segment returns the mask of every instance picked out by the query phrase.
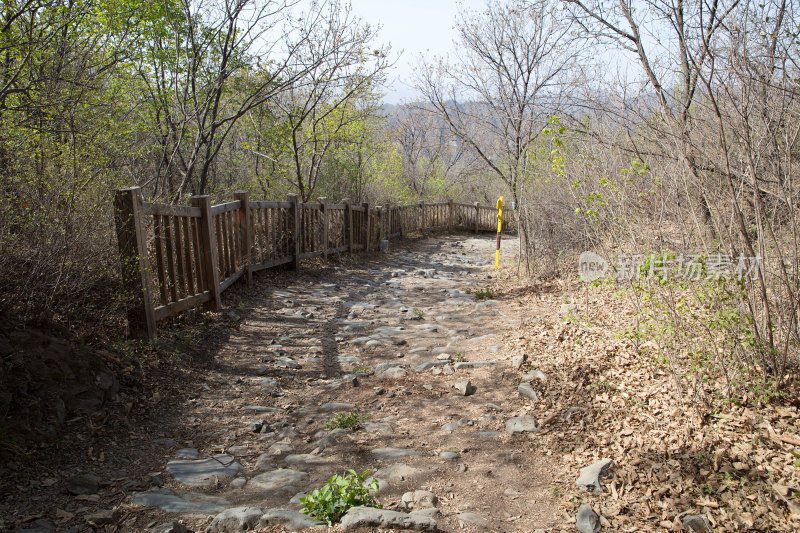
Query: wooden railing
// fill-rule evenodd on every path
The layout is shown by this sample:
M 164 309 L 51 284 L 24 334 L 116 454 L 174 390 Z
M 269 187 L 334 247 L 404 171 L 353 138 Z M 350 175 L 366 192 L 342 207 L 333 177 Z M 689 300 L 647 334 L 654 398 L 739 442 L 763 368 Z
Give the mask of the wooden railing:
M 139 187 L 118 190 L 115 197 L 115 213 L 129 329 L 131 336 L 155 337 L 157 322 L 198 306 L 213 310 L 221 309 L 221 293 L 243 277 L 251 285 L 253 272 L 282 265 L 298 270 L 301 260 L 338 253 L 377 250 L 383 239 L 390 239 L 417 232 L 463 230 L 475 232 L 496 230 L 497 210 L 493 207 L 450 202 L 386 207 L 352 203 L 348 198 L 337 204 L 329 204 L 326 198 L 320 198 L 318 203 L 301 203 L 296 195 L 288 195 L 286 202 L 250 201 L 247 192 L 234 193 L 234 201 L 212 206 L 208 196 L 193 196 L 191 206 L 172 206 L 144 202 Z

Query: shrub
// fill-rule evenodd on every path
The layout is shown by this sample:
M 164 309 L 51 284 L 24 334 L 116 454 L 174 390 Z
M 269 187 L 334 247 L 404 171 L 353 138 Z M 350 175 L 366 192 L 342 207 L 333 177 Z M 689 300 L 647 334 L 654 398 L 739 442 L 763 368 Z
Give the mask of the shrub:
M 300 500 L 303 505 L 302 512 L 313 517 L 318 520 L 323 520 L 330 526 L 339 520 L 350 508 L 358 506 L 382 508 L 369 493 L 378 488 L 378 480 L 372 479 L 365 484 L 365 477 L 371 471 L 367 470 L 360 474 L 351 469 L 341 475 L 335 474 L 320 488 L 313 491 Z

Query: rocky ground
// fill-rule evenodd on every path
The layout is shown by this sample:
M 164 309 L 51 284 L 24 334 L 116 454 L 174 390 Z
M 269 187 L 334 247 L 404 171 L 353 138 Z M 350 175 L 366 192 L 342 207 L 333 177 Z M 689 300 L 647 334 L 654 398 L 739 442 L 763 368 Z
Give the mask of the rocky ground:
M 305 268 L 299 275 L 288 272 L 258 283 L 238 305 L 230 301 L 225 316 L 238 325 L 210 349 L 212 363 L 183 377 L 180 396 L 150 398 L 165 408 L 142 426 L 106 428 L 61 446 L 78 451 L 71 461 L 30 468 L 17 467 L 3 480 L 2 529 L 37 531 L 184 531 L 298 530 L 315 525 L 299 512 L 299 499 L 336 473 L 369 470 L 379 487 L 375 496 L 386 512 L 354 511 L 337 527 L 368 531 L 375 527 L 451 531 L 623 531 L 793 529 L 792 490 L 797 477 L 783 438 L 797 431 L 795 406 L 774 411 L 772 441 L 754 426 L 743 432 L 728 425 L 751 420 L 752 411 L 731 409 L 724 420 L 695 420 L 690 398 L 680 395 L 663 373 L 618 335 L 621 318 L 631 314 L 625 303 L 602 289 L 574 295 L 578 309 L 562 306 L 566 286 L 557 282 L 522 283 L 511 265 L 517 242 L 504 240 L 505 269 L 493 270 L 494 238 L 460 235 L 394 243 L 391 252 Z M 782 499 L 770 493 L 768 482 L 787 488 Z M 358 428 L 335 428 L 345 421 Z M 774 466 L 761 468 L 758 457 Z

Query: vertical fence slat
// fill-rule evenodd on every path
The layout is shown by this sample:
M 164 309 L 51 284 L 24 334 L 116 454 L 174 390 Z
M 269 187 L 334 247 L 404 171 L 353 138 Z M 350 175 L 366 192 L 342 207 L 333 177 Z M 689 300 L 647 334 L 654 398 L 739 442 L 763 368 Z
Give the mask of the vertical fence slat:
M 205 285 L 210 294 L 210 300 L 203 305 L 207 310 L 219 310 L 221 306 L 219 284 L 218 257 L 218 245 L 214 229 L 214 218 L 211 213 L 210 197 L 204 195 L 192 197 L 192 205 L 201 209 L 201 216 L 198 224 L 199 228 L 200 257 L 205 277 Z
M 164 254 L 163 231 L 160 216 L 153 216 L 154 222 L 154 246 L 155 250 L 157 271 L 160 299 L 160 303 L 165 306 L 168 303 L 167 290 L 167 283 L 164 268 Z
M 173 242 L 173 250 L 175 255 L 176 271 L 176 282 L 178 298 L 182 298 L 186 296 L 186 290 L 185 283 L 183 251 L 181 227 L 181 217 L 177 216 L 172 216 Z
M 166 259 L 168 270 L 169 290 L 171 301 L 177 301 L 178 297 L 177 294 L 176 278 L 174 262 L 174 255 L 172 234 L 172 229 L 169 223 L 169 218 L 165 216 L 162 221 L 164 232 L 166 251 Z
M 200 249 L 199 219 L 193 218 L 191 220 L 191 227 L 193 242 L 195 268 L 197 292 L 201 293 L 207 289 L 204 268 L 203 270 L 204 264 L 201 260 Z
M 120 253 L 122 281 L 130 336 L 145 336 L 152 340 L 156 337 L 155 316 L 151 299 L 146 241 L 143 226 L 141 188 L 130 188 L 117 191 L 114 201 L 115 215 L 115 223 Z
M 194 281 L 192 263 L 191 242 L 189 230 L 190 221 L 189 217 L 182 217 L 182 224 L 184 251 L 185 269 L 187 292 L 189 296 L 196 294 L 194 285 Z
M 291 204 L 290 213 L 287 222 L 290 222 L 291 232 L 291 243 L 292 245 L 289 252 L 292 256 L 292 269 L 295 271 L 299 271 L 300 265 L 300 219 L 299 200 L 298 195 L 294 194 L 287 195 L 287 199 Z

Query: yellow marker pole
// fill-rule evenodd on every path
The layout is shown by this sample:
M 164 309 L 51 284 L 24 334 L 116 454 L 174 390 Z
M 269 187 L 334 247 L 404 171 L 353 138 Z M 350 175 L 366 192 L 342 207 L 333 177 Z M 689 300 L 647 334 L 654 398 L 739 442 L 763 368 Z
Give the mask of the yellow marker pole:
M 499 267 L 499 256 L 501 239 L 502 223 L 502 214 L 503 198 L 502 196 L 498 199 L 496 208 L 497 207 L 498 212 L 497 217 L 498 224 L 497 231 L 496 251 L 495 266 L 497 270 Z

